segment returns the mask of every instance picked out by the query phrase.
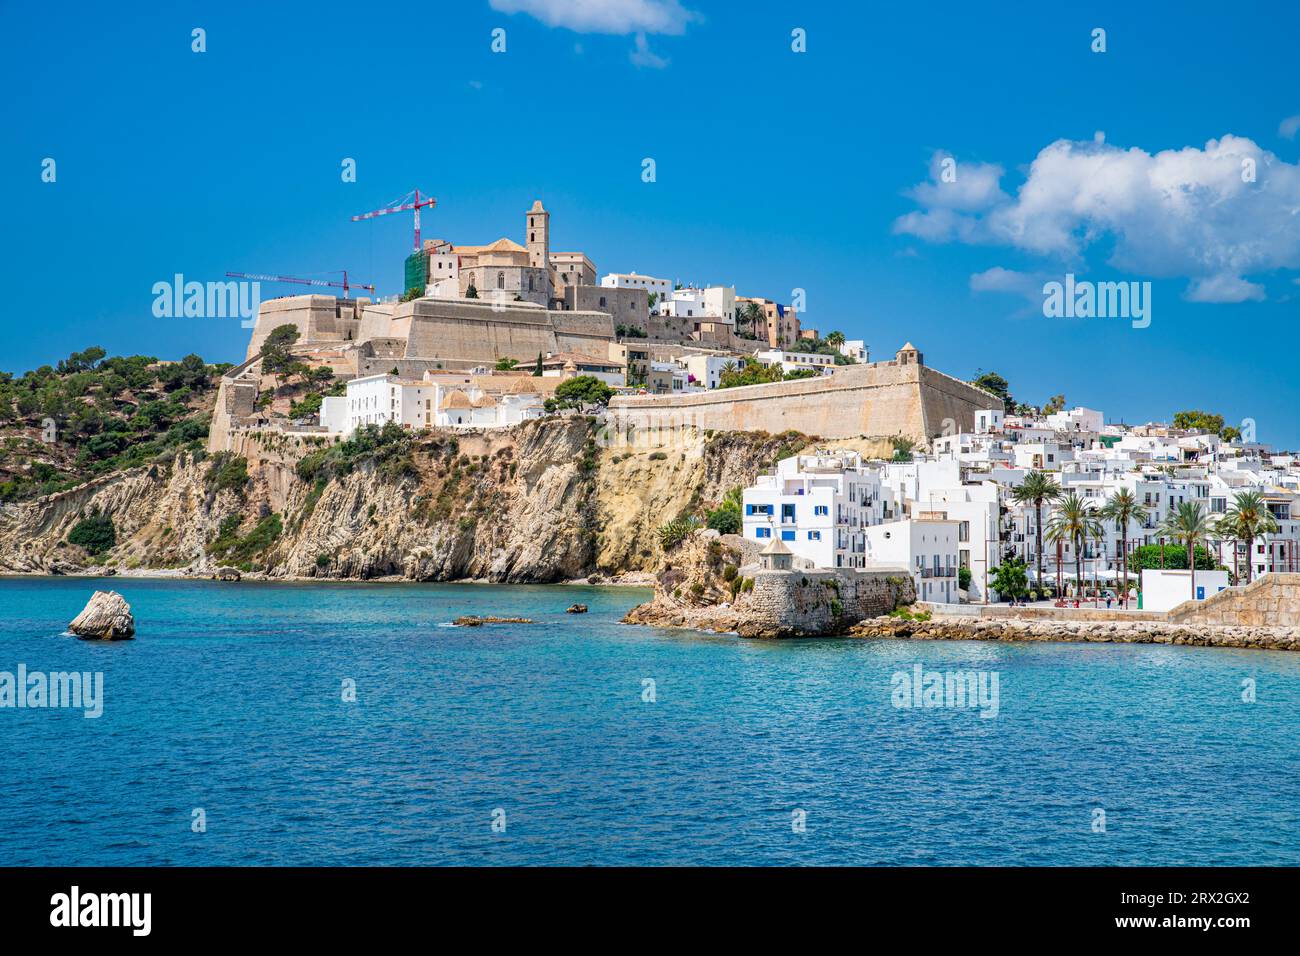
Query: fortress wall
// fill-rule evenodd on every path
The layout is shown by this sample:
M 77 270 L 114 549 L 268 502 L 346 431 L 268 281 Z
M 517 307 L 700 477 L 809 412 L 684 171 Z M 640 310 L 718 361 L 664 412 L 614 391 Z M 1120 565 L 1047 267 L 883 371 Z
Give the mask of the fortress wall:
M 1170 610 L 1167 615 L 1169 621 L 1180 624 L 1257 627 L 1300 627 L 1300 573 L 1274 573 L 1263 574 L 1247 586 L 1225 589 L 1201 601 L 1189 600 Z
M 939 433 L 944 416 L 973 424 L 974 409 L 999 406 L 997 398 L 921 366 L 884 362 L 871 365 L 840 367 L 833 376 L 718 390 L 690 395 L 616 397 L 609 407 L 621 427 L 632 426 L 641 430 L 671 429 L 688 424 L 701 429 L 780 432 L 790 429 L 826 438 L 905 435 L 922 442 Z
M 848 626 L 863 620 L 887 614 L 899 606 L 910 604 L 915 598 L 913 578 L 906 568 L 882 568 L 875 569 L 823 569 L 804 571 L 759 571 L 753 574 L 754 588 L 737 606 L 743 606 L 747 618 L 761 633 L 774 635 L 842 633 Z
M 261 302 L 245 359 L 251 358 L 259 353 L 265 339 L 274 328 L 287 324 L 296 325 L 300 336 L 296 346 L 315 344 L 336 344 L 355 339 L 359 325 L 355 318 L 341 318 L 338 314 L 338 301 L 334 296 L 320 295 L 305 295 L 273 299 Z M 344 310 L 346 314 L 352 307 L 348 305 Z
M 1003 407 L 1001 400 L 974 386 L 926 366 L 919 366 L 921 373 L 920 381 L 922 385 L 922 413 L 926 437 L 974 431 L 974 412 L 978 409 Z

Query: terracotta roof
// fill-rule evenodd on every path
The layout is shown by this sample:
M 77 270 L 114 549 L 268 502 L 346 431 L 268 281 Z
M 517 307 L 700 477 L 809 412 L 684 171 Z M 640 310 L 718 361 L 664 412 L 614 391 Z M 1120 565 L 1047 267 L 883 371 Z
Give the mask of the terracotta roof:
M 475 408 L 490 408 L 495 407 L 496 401 L 490 395 L 484 394 L 473 400 L 472 405 Z
M 472 255 L 494 252 L 507 252 L 528 253 L 525 248 L 512 240 L 503 237 L 487 245 L 459 245 L 452 247 L 457 254 Z
M 451 392 L 442 404 L 443 409 L 469 409 L 473 407 L 472 403 L 468 397 L 463 391 L 456 389 Z

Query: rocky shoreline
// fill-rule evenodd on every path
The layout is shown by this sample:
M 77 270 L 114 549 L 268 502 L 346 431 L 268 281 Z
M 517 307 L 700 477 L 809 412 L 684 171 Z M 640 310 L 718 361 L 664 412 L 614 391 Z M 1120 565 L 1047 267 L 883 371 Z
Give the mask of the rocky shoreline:
M 1064 642 L 1160 644 L 1231 648 L 1300 651 L 1300 627 L 1188 625 L 1152 621 L 1034 621 L 1013 619 L 945 618 L 926 620 L 906 620 L 892 615 L 862 622 L 849 629 L 850 636 L 873 638 L 903 638 L 917 640 L 975 640 L 1021 642 L 1047 641 Z

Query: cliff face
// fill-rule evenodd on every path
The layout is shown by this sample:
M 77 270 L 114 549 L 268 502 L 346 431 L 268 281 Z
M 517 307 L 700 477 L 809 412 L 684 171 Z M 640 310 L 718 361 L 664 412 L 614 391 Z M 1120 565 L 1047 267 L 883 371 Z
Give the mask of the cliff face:
M 686 433 L 670 445 L 642 449 L 613 445 L 591 419 L 548 419 L 486 433 L 431 433 L 407 441 L 391 456 L 360 457 L 346 466 L 302 477 L 299 460 L 326 449 L 271 440 L 245 442 L 234 458 L 179 456 L 173 461 L 111 475 L 59 494 L 5 507 L 0 513 L 0 572 L 69 573 L 85 568 L 180 569 L 206 576 L 225 564 L 274 577 L 371 578 L 392 575 L 414 580 L 483 579 L 504 582 L 550 582 L 593 574 L 617 575 L 656 569 L 662 559 L 656 529 L 675 516 L 714 506 L 730 488 L 751 483 L 760 470 L 805 445 L 803 436 L 754 433 Z M 116 542 L 93 552 L 67 541 L 73 529 L 95 514 L 112 519 Z

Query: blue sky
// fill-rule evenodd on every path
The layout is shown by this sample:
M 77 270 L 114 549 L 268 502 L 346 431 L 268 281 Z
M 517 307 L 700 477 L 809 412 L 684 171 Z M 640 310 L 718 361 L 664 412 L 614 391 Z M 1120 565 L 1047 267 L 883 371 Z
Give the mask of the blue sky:
M 6 228 L 0 232 L 8 289 L 2 369 L 20 372 L 90 345 L 173 358 L 194 351 L 212 361 L 241 359 L 248 334 L 235 319 L 154 318 L 152 286 L 177 274 L 207 282 L 230 270 L 316 275 L 344 267 L 395 294 L 412 237 L 409 213 L 363 224 L 349 219 L 418 187 L 439 197 L 423 233 L 469 244 L 522 235 L 522 212 L 537 197 L 552 211 L 553 248 L 585 250 L 601 272 L 634 270 L 786 300 L 806 289 L 808 324 L 864 338 L 882 359 L 910 338 L 934 367 L 962 377 L 996 369 L 1021 399 L 1039 402 L 1056 392 L 1127 422 L 1167 418 L 1181 408 L 1210 408 L 1234 423 L 1253 418 L 1260 441 L 1300 448 L 1300 392 L 1294 346 L 1300 307 L 1300 119 L 1294 47 L 1300 16 L 1292 4 L 996 4 L 848 5 L 647 0 L 469 0 L 423 8 L 402 4 L 172 3 L 159 13 L 125 5 L 4 3 L 0 177 Z M 1152 325 L 1142 330 L 1121 319 L 1045 319 L 1040 284 L 1069 272 L 1086 279 L 1152 281 Z M 956 160 L 956 184 L 931 181 L 945 156 Z M 1235 177 L 1241 158 L 1257 163 L 1254 182 Z M 206 29 L 207 52 L 191 52 L 192 28 Z M 807 53 L 791 52 L 792 29 L 806 29 Z M 343 158 L 357 160 L 357 183 L 341 181 Z M 506 29 L 506 53 L 492 53 L 492 29 Z M 41 182 L 43 158 L 56 159 L 56 182 Z M 655 159 L 657 182 L 641 181 L 643 158 Z M 1095 27 L 1106 29 L 1106 52 L 1091 52 Z

